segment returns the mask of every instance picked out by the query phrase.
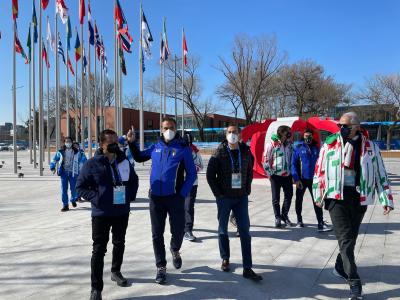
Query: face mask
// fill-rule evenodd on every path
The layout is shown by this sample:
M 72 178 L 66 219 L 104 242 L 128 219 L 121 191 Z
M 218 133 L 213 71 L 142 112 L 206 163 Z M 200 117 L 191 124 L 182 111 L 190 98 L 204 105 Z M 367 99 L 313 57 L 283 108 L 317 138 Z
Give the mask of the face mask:
M 228 133 L 226 137 L 228 142 L 231 144 L 236 144 L 238 141 L 238 135 L 234 133 Z
M 111 143 L 113 144 L 108 144 L 107 148 L 107 152 L 112 153 L 117 153 L 119 151 L 119 147 L 117 143 Z
M 311 144 L 313 140 L 313 138 L 312 137 L 308 137 L 304 139 L 305 143 L 307 144 Z
M 351 128 L 346 127 L 342 127 L 340 130 L 340 131 L 342 138 L 347 139 L 351 132 Z
M 68 142 L 65 143 L 66 148 L 70 149 L 72 147 L 72 143 Z
M 175 136 L 175 131 L 174 131 L 170 129 L 166 130 L 164 133 L 163 131 L 163 136 L 164 138 L 167 142 L 172 140 Z

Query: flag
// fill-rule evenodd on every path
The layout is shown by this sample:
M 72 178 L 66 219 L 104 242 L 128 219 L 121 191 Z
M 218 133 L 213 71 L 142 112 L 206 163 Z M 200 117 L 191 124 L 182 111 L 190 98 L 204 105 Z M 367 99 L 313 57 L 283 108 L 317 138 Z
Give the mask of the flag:
M 127 75 L 126 66 L 124 55 L 124 53 L 121 47 L 119 47 L 119 52 L 120 62 L 121 70 L 124 75 Z
M 114 16 L 117 22 L 118 26 L 118 28 L 122 28 L 124 24 L 127 24 L 127 22 L 124 14 L 120 5 L 119 0 L 117 0 L 116 3 L 114 12 Z
M 15 24 L 15 43 L 14 48 L 15 46 L 15 51 L 21 55 L 25 60 L 25 64 L 28 64 L 29 62 L 29 60 L 22 46 L 18 37 L 17 29 L 16 26 L 16 22 Z
M 129 53 L 131 53 L 131 50 L 130 50 L 133 39 L 131 35 L 130 35 L 128 31 L 128 27 L 127 26 L 118 30 L 117 35 L 121 43 L 123 50 L 124 50 Z
M 183 31 L 183 36 L 182 47 L 183 53 L 184 65 L 187 66 L 187 57 L 188 51 L 185 35 Z
M 31 60 L 31 52 L 32 48 L 31 37 L 31 27 L 29 27 L 27 42 L 27 46 L 29 50 L 28 53 L 28 57 L 30 63 Z
M 92 23 L 91 11 L 90 6 L 90 2 L 88 5 L 88 20 L 89 36 L 89 41 L 90 45 L 94 45 L 94 31 Z
M 142 72 L 145 72 L 145 64 L 144 60 L 143 49 L 141 49 L 141 56 L 142 68 Z
M 63 24 L 66 24 L 68 19 L 68 9 L 65 4 L 64 0 L 56 0 L 56 15 L 57 13 L 59 14 Z
M 36 45 L 38 37 L 37 24 L 37 19 L 35 5 L 35 1 L 33 1 L 33 8 L 32 19 L 32 23 L 34 28 L 33 37 L 33 41 Z
M 77 31 L 76 33 L 75 50 L 75 57 L 76 63 L 81 58 L 82 54 L 82 50 L 80 41 L 79 36 Z
M 85 2 L 84 0 L 80 0 L 79 7 L 79 16 L 80 24 L 83 24 L 84 22 L 84 18 L 86 13 L 85 12 Z
M 101 60 L 102 62 L 104 55 L 104 46 L 102 38 L 99 37 L 98 41 L 97 39 L 96 42 L 96 51 L 98 60 Z
M 100 54 L 102 45 L 99 34 L 96 22 L 95 24 L 94 31 L 94 35 L 96 42 L 96 46 L 95 44 L 96 50 L 97 58 L 100 59 Z
M 166 30 L 166 23 L 164 18 L 163 27 L 163 31 L 161 43 L 160 56 L 160 64 L 161 64 L 168 59 L 168 57 L 170 54 L 167 37 Z
M 150 49 L 151 45 L 151 42 L 153 42 L 153 38 L 148 24 L 145 16 L 143 10 L 142 12 L 142 20 L 141 24 L 142 28 L 141 27 L 142 41 L 142 48 L 144 48 L 145 53 L 148 58 L 151 58 L 151 53 Z
M 67 42 L 67 49 L 69 52 L 70 48 L 70 40 L 72 37 L 71 24 L 69 16 L 68 15 L 67 28 L 66 26 Z
M 42 51 L 42 58 L 45 62 L 48 69 L 50 68 L 50 66 L 48 57 L 45 45 L 43 42 L 42 46 L 43 44 Z
M 12 0 L 12 11 L 13 19 L 15 22 L 16 18 L 18 18 L 18 0 Z
M 56 40 L 54 35 L 52 34 L 49 20 L 48 19 L 47 26 L 47 39 L 46 37 L 48 44 L 49 42 L 50 47 L 55 54 L 56 48 Z
M 105 71 L 107 76 L 108 76 L 108 65 L 106 51 L 104 47 L 103 65 L 103 67 Z
M 59 56 L 60 54 L 64 63 L 65 65 L 66 63 L 64 53 L 64 51 L 62 47 L 62 44 L 61 39 L 59 34 L 58 37 L 58 50 Z
M 87 60 L 86 57 L 85 52 L 85 48 L 83 48 L 83 59 L 84 71 L 84 75 L 86 75 Z
M 69 57 L 68 58 L 68 66 L 70 71 L 73 76 L 75 76 L 74 69 L 73 69 L 71 61 Z
M 47 7 L 49 3 L 49 0 L 41 0 L 41 2 L 43 10 L 45 10 Z

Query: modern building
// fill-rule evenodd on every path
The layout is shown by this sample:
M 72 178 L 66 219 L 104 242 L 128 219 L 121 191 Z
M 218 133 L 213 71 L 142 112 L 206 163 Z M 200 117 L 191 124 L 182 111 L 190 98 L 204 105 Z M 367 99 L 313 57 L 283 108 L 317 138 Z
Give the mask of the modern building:
M 399 109 L 393 105 L 351 105 L 347 106 L 337 106 L 329 112 L 329 116 L 335 118 L 340 118 L 341 115 L 346 112 L 353 111 L 358 114 L 361 121 L 366 122 L 375 122 L 394 121 L 396 118 L 396 114 Z
M 7 122 L 3 124 L 5 125 L 0 125 L 0 142 L 8 143 L 12 143 L 13 139 L 13 124 Z M 17 140 L 20 141 L 28 141 L 28 128 L 22 125 L 18 125 L 16 126 L 17 134 Z

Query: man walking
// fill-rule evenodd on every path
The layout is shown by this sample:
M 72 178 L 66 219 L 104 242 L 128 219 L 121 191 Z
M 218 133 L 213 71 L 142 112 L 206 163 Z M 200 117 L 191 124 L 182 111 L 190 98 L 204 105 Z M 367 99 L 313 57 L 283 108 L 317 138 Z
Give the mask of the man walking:
M 248 209 L 248 197 L 251 192 L 251 185 L 253 177 L 253 158 L 249 148 L 245 143 L 239 143 L 239 129 L 237 125 L 232 125 L 227 128 L 226 135 L 226 140 L 220 144 L 216 151 L 210 159 L 207 169 L 207 180 L 213 193 L 216 198 L 218 211 L 218 219 L 219 225 L 218 230 L 219 248 L 222 261 L 221 269 L 225 272 L 230 272 L 230 252 L 228 232 L 228 223 L 231 210 L 234 212 L 240 237 L 243 265 L 243 277 L 258 281 L 262 280 L 261 276 L 255 273 L 252 269 L 252 261 L 250 227 L 250 223 Z
M 368 139 L 361 129 L 358 116 L 353 111 L 342 115 L 338 124 L 341 131 L 328 137 L 321 149 L 315 170 L 313 185 L 314 202 L 321 207 L 325 202 L 325 208 L 329 210 L 335 234 L 338 241 L 340 251 L 337 257 L 335 267 L 333 271 L 336 276 L 346 279 L 350 287 L 350 300 L 362 299 L 362 286 L 355 261 L 354 250 L 360 226 L 368 205 L 373 204 L 376 192 L 386 216 L 393 208 L 393 198 L 384 164 L 378 146 Z

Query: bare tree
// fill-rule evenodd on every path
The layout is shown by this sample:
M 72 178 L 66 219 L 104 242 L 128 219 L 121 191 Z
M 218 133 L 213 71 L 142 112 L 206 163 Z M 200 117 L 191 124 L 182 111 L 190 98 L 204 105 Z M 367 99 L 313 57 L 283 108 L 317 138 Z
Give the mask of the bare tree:
M 139 110 L 140 108 L 139 94 L 134 94 L 130 93 L 132 94 L 124 95 L 124 106 L 128 108 Z M 153 112 L 157 112 L 159 111 L 159 107 L 158 107 L 156 102 L 154 101 L 144 101 L 144 110 L 147 111 Z
M 227 85 L 222 85 L 217 88 L 216 95 L 220 97 L 220 99 L 226 102 L 231 104 L 233 111 L 231 112 L 235 115 L 235 120 L 237 121 L 239 110 L 241 106 L 241 101 L 239 97 L 231 91 Z
M 246 123 L 249 124 L 253 122 L 255 118 L 255 113 L 258 108 L 259 102 L 268 97 L 269 89 L 269 85 L 273 76 L 279 71 L 285 60 L 286 56 L 279 51 L 275 37 L 261 37 L 252 38 L 246 35 L 241 35 L 236 37 L 234 41 L 230 58 L 219 57 L 220 64 L 217 68 L 224 76 L 226 80 L 225 85 L 229 95 L 234 95 L 240 99 L 243 111 L 246 119 Z
M 368 100 L 372 103 L 381 106 L 382 110 L 388 110 L 386 109 L 396 110 L 395 119 L 392 125 L 389 126 L 387 133 L 387 150 L 391 150 L 391 142 L 393 130 L 397 127 L 400 122 L 400 74 L 382 75 L 378 74 L 373 77 L 366 80 L 365 87 L 361 91 L 358 96 L 359 98 Z

